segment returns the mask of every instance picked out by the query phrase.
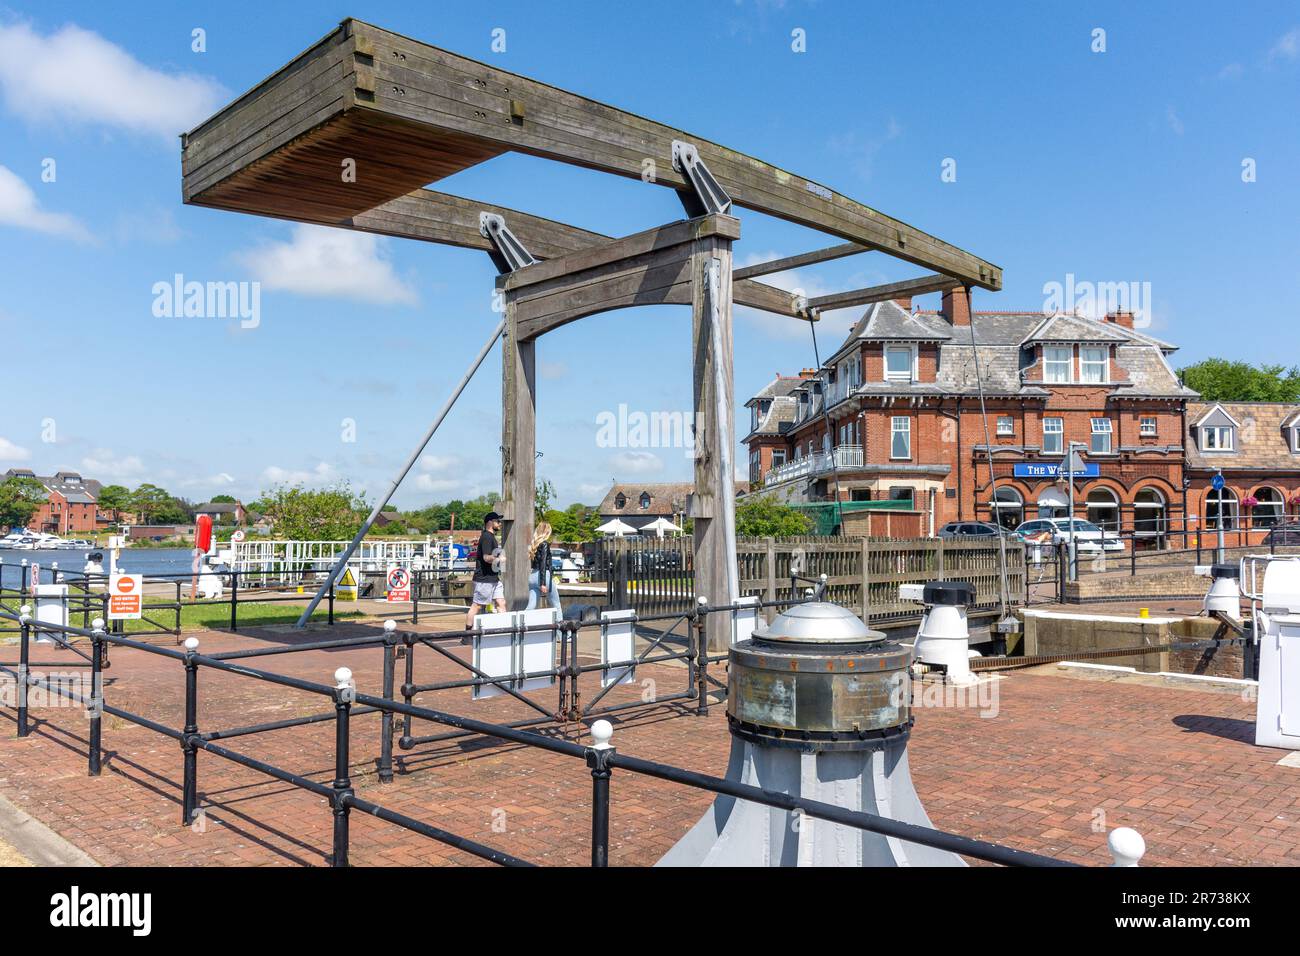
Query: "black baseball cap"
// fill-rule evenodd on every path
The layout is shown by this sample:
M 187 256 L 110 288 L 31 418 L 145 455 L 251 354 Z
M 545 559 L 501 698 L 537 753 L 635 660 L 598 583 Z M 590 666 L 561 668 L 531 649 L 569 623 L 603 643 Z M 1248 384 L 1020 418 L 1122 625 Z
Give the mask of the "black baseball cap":
M 484 518 L 484 524 L 493 521 L 499 521 L 503 520 L 502 515 L 494 511 L 490 511 Z

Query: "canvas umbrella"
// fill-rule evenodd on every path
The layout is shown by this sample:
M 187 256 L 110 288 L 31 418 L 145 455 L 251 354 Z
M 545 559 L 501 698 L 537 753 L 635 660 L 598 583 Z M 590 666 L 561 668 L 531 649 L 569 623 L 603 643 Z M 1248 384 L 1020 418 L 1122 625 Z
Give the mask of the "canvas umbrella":
M 660 517 L 642 528 L 642 532 L 652 530 L 656 532 L 659 538 L 663 538 L 666 532 L 674 532 L 678 533 L 682 532 L 682 528 L 676 525 L 671 521 L 664 517 Z
M 637 532 L 634 527 L 616 518 L 615 518 L 597 527 L 596 531 L 605 534 L 620 536 Z

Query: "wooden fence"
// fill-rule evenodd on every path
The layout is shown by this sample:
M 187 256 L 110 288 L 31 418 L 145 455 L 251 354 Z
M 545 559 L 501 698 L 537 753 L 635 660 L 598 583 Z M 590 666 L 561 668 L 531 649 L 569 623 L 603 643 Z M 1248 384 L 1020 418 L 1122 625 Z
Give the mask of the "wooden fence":
M 827 598 L 863 617 L 864 593 L 870 623 L 905 622 L 919 617 L 920 606 L 898 600 L 898 585 L 943 580 L 967 581 L 976 587 L 975 611 L 992 611 L 1000 608 L 1000 565 L 998 543 L 931 538 L 884 538 L 841 536 L 806 536 L 790 538 L 748 538 L 737 542 L 741 594 L 768 600 L 788 600 L 809 585 L 803 581 L 792 587 L 791 566 L 800 567 L 802 578 L 814 578 L 827 574 Z M 612 606 L 631 607 L 644 614 L 688 611 L 694 601 L 693 544 L 689 536 L 667 539 L 607 539 L 598 550 L 596 573 L 607 582 L 609 599 Z M 1006 543 L 1007 597 L 1012 605 L 1026 602 L 1028 581 L 1024 547 L 1019 542 Z

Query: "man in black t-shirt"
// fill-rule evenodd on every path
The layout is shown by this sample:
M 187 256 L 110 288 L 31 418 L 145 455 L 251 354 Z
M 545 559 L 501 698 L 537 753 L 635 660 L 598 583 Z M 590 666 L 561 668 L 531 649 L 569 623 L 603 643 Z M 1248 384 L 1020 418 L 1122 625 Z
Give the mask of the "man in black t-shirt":
M 496 612 L 504 612 L 506 608 L 503 585 L 500 580 L 500 571 L 504 558 L 496 536 L 500 529 L 502 516 L 493 510 L 485 516 L 483 529 L 479 539 L 473 579 L 473 591 L 466 621 L 466 629 L 472 629 L 476 617 L 480 610 L 489 606 Z

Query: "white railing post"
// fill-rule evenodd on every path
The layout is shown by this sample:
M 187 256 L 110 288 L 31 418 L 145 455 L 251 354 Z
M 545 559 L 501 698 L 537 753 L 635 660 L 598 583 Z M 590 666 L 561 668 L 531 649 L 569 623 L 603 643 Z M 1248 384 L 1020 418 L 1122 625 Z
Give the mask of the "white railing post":
M 1137 867 L 1146 850 L 1144 838 L 1136 830 L 1126 827 L 1113 829 L 1108 836 L 1107 842 L 1114 861 L 1112 867 Z

